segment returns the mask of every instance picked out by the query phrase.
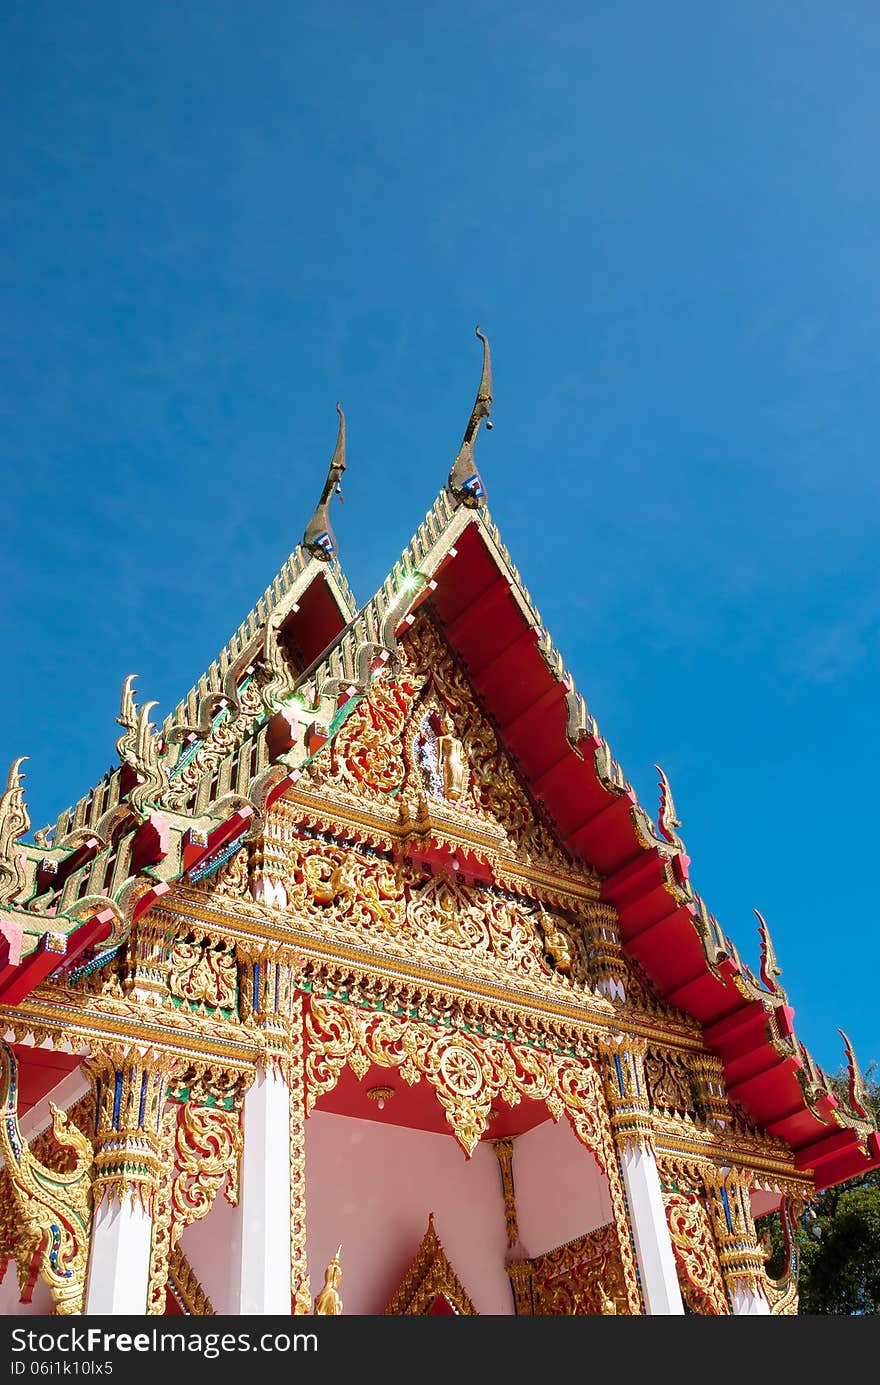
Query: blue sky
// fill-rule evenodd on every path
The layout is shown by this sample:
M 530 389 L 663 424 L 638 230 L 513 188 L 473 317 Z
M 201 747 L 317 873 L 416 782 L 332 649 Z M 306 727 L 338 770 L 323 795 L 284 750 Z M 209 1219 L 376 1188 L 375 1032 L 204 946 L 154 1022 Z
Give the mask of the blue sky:
M 759 959 L 753 906 L 767 915 L 802 1037 L 824 1067 L 838 1067 L 846 1028 L 864 1065 L 879 1057 L 875 783 L 878 777 L 880 328 L 878 131 L 880 16 L 875 5 L 642 3 L 300 4 L 296 3 L 7 4 L 0 53 L 4 138 L 0 208 L 0 430 L 6 521 L 0 559 L 0 762 L 28 753 L 27 788 L 35 827 L 75 799 L 113 760 L 120 682 L 132 670 L 163 715 L 206 667 L 302 534 L 333 449 L 337 397 L 348 417 L 346 504 L 333 513 L 345 568 L 361 601 L 377 586 L 441 487 L 470 411 L 480 368 L 475 322 L 490 334 L 495 370 L 495 430 L 478 444 L 493 514 L 587 702 L 646 806 L 656 805 L 655 760 L 670 774 L 697 887 L 754 967 Z

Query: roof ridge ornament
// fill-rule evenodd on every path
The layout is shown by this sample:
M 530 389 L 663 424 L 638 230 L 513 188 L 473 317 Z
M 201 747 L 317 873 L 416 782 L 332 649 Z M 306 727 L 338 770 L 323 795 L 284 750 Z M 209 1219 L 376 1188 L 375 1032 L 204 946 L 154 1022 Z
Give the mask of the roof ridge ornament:
M 169 767 L 155 727 L 149 720 L 149 712 L 159 704 L 155 701 L 147 702 L 138 710 L 134 698 L 133 683 L 138 674 L 129 674 L 123 682 L 119 716 L 115 719 L 125 730 L 115 743 L 122 764 L 135 770 L 136 782 L 127 795 L 129 804 L 140 818 L 145 817 L 147 804 L 156 802 L 168 785 Z
M 683 825 L 677 815 L 669 781 L 667 776 L 660 766 L 655 764 L 655 768 L 659 774 L 660 800 L 658 822 L 659 831 L 676 850 L 685 855 L 686 851 L 684 842 L 677 830 Z
M 858 1116 L 867 1120 L 872 1120 L 872 1114 L 868 1089 L 855 1055 L 851 1041 L 843 1030 L 839 1030 L 845 1046 L 848 1068 L 849 1100 L 851 1106 Z
M 483 363 L 480 383 L 471 415 L 457 456 L 449 473 L 448 488 L 457 503 L 473 508 L 483 505 L 486 499 L 486 491 L 474 459 L 473 447 L 482 421 L 486 420 L 487 431 L 493 426 L 490 415 L 493 393 L 490 349 L 487 338 L 477 325 L 476 336 L 483 342 Z
M 19 845 L 20 840 L 28 831 L 31 824 L 24 797 L 20 767 L 28 757 L 22 756 L 13 761 L 8 774 L 6 790 L 0 797 L 0 904 L 9 904 L 26 885 L 26 871 Z
M 779 979 L 782 973 L 782 969 L 779 965 L 766 920 L 759 910 L 753 909 L 758 921 L 761 946 L 761 956 L 760 975 L 764 986 L 784 1003 L 787 999 L 787 994 Z
M 318 505 L 304 532 L 302 545 L 310 555 L 323 562 L 328 562 L 337 555 L 338 546 L 329 516 L 329 506 L 332 495 L 337 494 L 342 502 L 341 478 L 346 468 L 346 448 L 345 415 L 338 400 L 335 408 L 339 416 L 338 434 L 335 448 Z

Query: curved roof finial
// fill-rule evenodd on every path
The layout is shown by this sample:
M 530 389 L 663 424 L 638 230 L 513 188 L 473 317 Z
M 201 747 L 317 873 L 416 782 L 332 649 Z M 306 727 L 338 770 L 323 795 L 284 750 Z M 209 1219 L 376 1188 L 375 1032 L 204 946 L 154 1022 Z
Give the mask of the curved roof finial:
M 473 508 L 485 503 L 486 491 L 474 460 L 473 447 L 481 423 L 485 418 L 487 429 L 491 429 L 492 379 L 490 350 L 487 338 L 477 325 L 476 334 L 483 344 L 483 363 L 480 383 L 474 405 L 459 452 L 451 469 L 448 480 L 448 488 L 457 502 Z
M 761 962 L 760 971 L 761 979 L 768 991 L 781 998 L 784 1003 L 787 999 L 786 993 L 779 979 L 783 971 L 779 965 L 766 920 L 759 910 L 753 909 L 758 921 L 761 947 Z
M 20 840 L 30 828 L 30 819 L 25 802 L 20 767 L 28 757 L 24 756 L 15 759 L 10 768 L 5 792 L 0 797 L 0 903 L 9 904 L 24 887 L 26 882 L 26 874 L 19 846 Z
M 345 418 L 341 405 L 337 401 L 336 408 L 339 418 L 339 424 L 336 445 L 318 505 L 304 532 L 302 546 L 314 557 L 322 561 L 329 561 L 336 556 L 338 549 L 336 538 L 329 517 L 329 506 L 331 497 L 335 492 L 342 501 L 341 479 L 346 467 Z
M 845 1046 L 848 1069 L 849 1103 L 858 1116 L 870 1120 L 872 1116 L 869 1093 L 858 1063 L 852 1044 L 844 1030 L 838 1029 Z
M 683 853 L 685 849 L 684 843 L 678 831 L 682 824 L 677 815 L 668 778 L 665 773 L 659 765 L 654 765 L 659 775 L 660 801 L 658 827 L 663 836 L 679 851 Z

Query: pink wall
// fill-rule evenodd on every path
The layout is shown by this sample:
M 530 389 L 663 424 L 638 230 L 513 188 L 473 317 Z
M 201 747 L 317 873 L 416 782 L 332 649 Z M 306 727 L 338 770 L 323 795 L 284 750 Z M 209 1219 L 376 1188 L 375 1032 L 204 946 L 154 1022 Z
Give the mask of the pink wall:
M 548 1120 L 519 1136 L 514 1143 L 513 1173 L 516 1190 L 520 1240 L 525 1254 L 532 1257 L 560 1245 L 611 1220 L 612 1212 L 607 1180 L 590 1152 L 578 1140 L 564 1116 L 558 1123 Z
M 17 1272 L 15 1262 L 10 1259 L 0 1286 L 0 1315 L 48 1315 L 52 1313 L 54 1304 L 50 1290 L 42 1279 L 38 1279 L 33 1289 L 33 1299 L 30 1305 L 20 1305 Z
M 321 1288 L 324 1268 L 341 1242 L 343 1274 L 341 1292 L 346 1314 L 380 1314 L 414 1258 L 433 1211 L 437 1233 L 455 1271 L 481 1314 L 513 1314 L 513 1303 L 504 1265 L 506 1238 L 500 1171 L 492 1148 L 482 1143 L 469 1161 L 453 1137 L 316 1111 L 307 1122 L 307 1155 L 308 1255 L 313 1294 Z

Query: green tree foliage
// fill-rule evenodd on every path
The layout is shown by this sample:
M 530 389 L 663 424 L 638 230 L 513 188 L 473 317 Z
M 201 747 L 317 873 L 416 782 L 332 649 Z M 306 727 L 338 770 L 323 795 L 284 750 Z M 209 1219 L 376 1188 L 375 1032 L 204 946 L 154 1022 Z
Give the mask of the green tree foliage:
M 800 1310 L 801 1314 L 832 1315 L 880 1314 L 880 1170 L 841 1186 L 828 1189 L 815 1198 L 801 1219 L 799 1233 L 801 1259 L 800 1282 Z M 768 1228 L 775 1253 L 767 1268 L 771 1276 L 778 1274 L 781 1267 L 782 1236 L 775 1216 L 760 1225 Z M 880 1086 L 875 1063 L 866 1072 L 866 1083 L 875 1115 L 880 1116 Z M 834 1081 L 846 1092 L 846 1077 L 842 1072 Z

